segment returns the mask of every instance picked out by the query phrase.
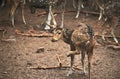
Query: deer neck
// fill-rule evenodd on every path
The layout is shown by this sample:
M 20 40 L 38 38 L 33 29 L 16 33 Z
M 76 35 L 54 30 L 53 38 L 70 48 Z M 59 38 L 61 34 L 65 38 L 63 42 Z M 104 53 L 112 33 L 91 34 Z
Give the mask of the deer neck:
M 62 38 L 64 42 L 70 44 L 71 42 L 71 38 L 73 31 L 74 30 L 70 30 L 65 28 L 63 30 Z

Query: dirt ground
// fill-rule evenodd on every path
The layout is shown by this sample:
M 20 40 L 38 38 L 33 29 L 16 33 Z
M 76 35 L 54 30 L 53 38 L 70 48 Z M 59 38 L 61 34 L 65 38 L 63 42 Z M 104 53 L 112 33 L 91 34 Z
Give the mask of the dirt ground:
M 68 45 L 61 40 L 57 41 L 59 42 L 52 43 L 51 40 L 52 37 L 30 37 L 18 35 L 15 33 L 15 29 L 21 30 L 26 32 L 27 31 L 31 29 L 31 25 L 38 33 L 40 31 L 40 27 L 35 26 L 38 25 L 42 26 L 41 25 L 44 21 L 46 16 L 37 16 L 41 11 L 42 10 L 37 10 L 36 14 L 31 14 L 29 10 L 27 8 L 26 10 L 25 17 L 28 25 L 24 25 L 21 19 L 21 14 L 19 9 L 16 14 L 16 19 L 15 23 L 16 27 L 14 28 L 10 27 L 8 21 L 9 21 L 8 14 L 9 8 L 4 8 L 4 10 L 0 10 L 0 28 L 6 30 L 6 32 L 3 38 L 3 31 L 0 31 L 0 79 L 88 79 L 80 74 L 81 70 L 75 70 L 75 73 L 68 77 L 66 76 L 68 72 L 69 68 L 62 69 L 58 68 L 44 69 L 37 68 L 40 67 L 58 67 L 59 65 L 57 58 L 57 56 L 59 56 L 62 62 L 63 67 L 66 66 L 70 66 L 70 58 L 66 56 L 67 52 L 69 52 L 69 45 Z M 95 46 L 93 59 L 92 62 L 91 75 L 91 79 L 120 79 L 120 50 L 115 50 L 102 45 L 97 45 L 99 46 Z M 94 28 L 95 32 L 101 32 L 101 28 L 102 22 L 97 20 L 99 16 L 94 15 L 90 15 L 86 16 L 87 15 L 82 13 L 78 19 L 75 19 L 75 12 L 67 12 L 69 13 L 65 13 L 65 27 L 72 29 L 76 27 L 78 22 L 84 22 L 91 25 Z M 80 57 L 78 54 L 75 59 L 75 66 L 79 68 L 81 68 L 81 64 Z M 56 17 L 57 23 L 60 24 L 60 15 L 59 13 Z M 44 48 L 44 52 L 36 53 L 37 49 L 41 49 L 39 48 Z M 117 26 L 116 33 L 118 35 L 120 35 L 119 33 L 120 29 L 119 30 Z M 7 39 L 13 39 L 9 41 L 3 41 L 2 38 Z M 87 58 L 86 61 L 86 70 L 88 70 L 87 65 Z

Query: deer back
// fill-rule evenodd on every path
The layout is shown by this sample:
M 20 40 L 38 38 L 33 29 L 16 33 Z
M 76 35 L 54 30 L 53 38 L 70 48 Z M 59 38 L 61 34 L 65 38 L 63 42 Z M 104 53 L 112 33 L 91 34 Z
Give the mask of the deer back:
M 83 47 L 87 45 L 89 42 L 90 44 L 91 39 L 95 38 L 94 37 L 94 32 L 91 26 L 85 25 L 81 25 L 83 26 L 79 26 L 79 28 L 75 30 L 74 31 L 72 34 L 71 38 L 72 42 L 76 45 L 83 46 Z

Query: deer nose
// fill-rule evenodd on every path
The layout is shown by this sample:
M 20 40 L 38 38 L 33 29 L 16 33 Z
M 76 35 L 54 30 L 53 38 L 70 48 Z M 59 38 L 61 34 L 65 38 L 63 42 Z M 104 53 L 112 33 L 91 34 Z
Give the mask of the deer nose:
M 50 41 L 55 42 L 58 40 L 53 39 Z

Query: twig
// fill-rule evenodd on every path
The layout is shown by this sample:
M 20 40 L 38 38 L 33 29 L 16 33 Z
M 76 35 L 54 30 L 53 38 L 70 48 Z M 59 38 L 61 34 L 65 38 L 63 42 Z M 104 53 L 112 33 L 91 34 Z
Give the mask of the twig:
M 32 33 L 31 31 L 31 34 L 28 30 L 28 33 L 24 33 L 18 30 L 15 30 L 15 33 L 19 35 L 25 36 L 36 37 L 49 37 L 54 36 L 52 34 L 41 31 L 41 33 Z
M 27 36 L 34 37 L 51 37 L 53 35 L 51 34 L 46 34 L 48 33 L 44 34 L 36 34 L 30 33 L 32 34 L 26 33 L 20 33 L 19 35 Z
M 59 67 L 60 66 L 55 67 L 57 66 L 45 67 L 37 66 L 39 67 L 29 67 L 30 69 L 34 69 L 45 70 L 58 69 L 67 69 L 71 67 L 69 66 L 65 66 Z M 73 69 L 78 70 L 83 70 L 81 68 L 73 67 Z
M 120 50 L 120 45 L 118 46 L 113 45 L 109 45 L 106 47 L 111 48 L 115 50 Z
M 62 67 L 62 63 L 59 56 L 57 54 L 56 57 L 57 55 L 57 59 L 59 63 L 59 67 Z
M 63 67 L 56 66 L 44 67 L 39 66 L 37 67 L 30 67 L 30 69 L 37 69 L 44 70 L 57 69 L 62 69 L 71 68 L 68 66 L 61 66 Z
M 6 42 L 16 42 L 16 39 L 1 39 L 1 41 Z

